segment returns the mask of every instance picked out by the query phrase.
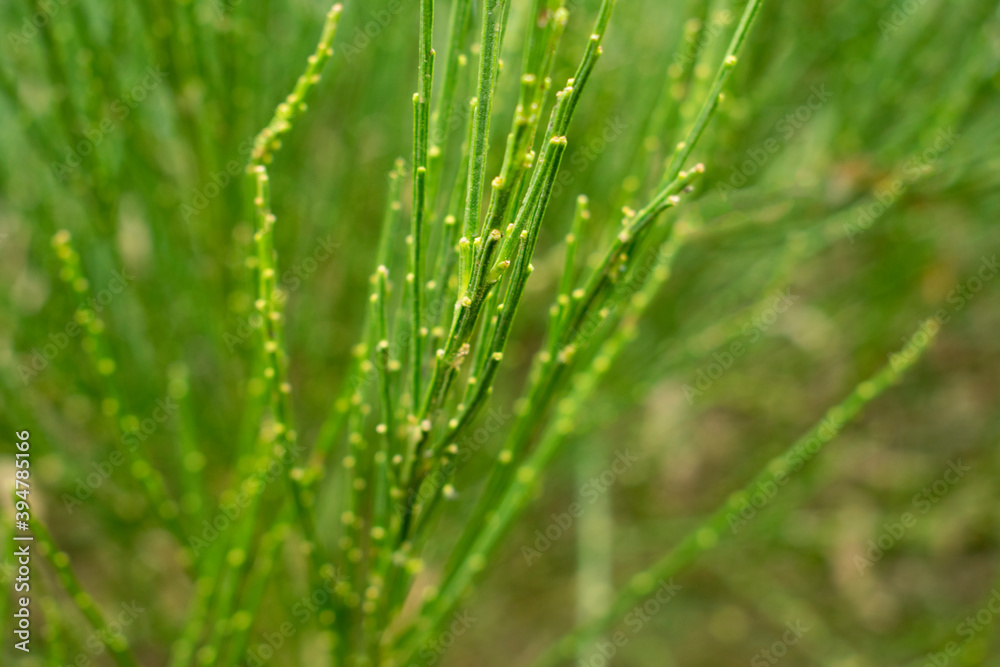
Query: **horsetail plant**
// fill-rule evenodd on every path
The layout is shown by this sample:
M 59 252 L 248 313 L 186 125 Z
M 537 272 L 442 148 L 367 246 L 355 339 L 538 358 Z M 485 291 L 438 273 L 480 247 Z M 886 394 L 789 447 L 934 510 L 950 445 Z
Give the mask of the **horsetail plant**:
M 342 4 L 330 8 L 305 69 L 250 144 L 240 197 L 247 224 L 252 311 L 261 322 L 248 355 L 242 432 L 234 438 L 237 457 L 219 504 L 239 498 L 240 510 L 210 543 L 191 537 L 212 519 L 199 495 L 200 473 L 179 484 L 187 501 L 174 501 L 170 484 L 143 447 L 123 452 L 144 498 L 183 554 L 183 565 L 193 584 L 187 611 L 169 655 L 169 666 L 242 665 L 269 587 L 287 561 L 291 577 L 314 593 L 307 621 L 318 628 L 323 664 L 347 667 L 400 667 L 418 660 L 486 571 L 555 461 L 587 424 L 587 409 L 616 368 L 687 247 L 710 234 L 692 205 L 708 169 L 698 159 L 764 1 L 748 0 L 721 57 L 722 43 L 698 61 L 670 67 L 649 116 L 650 132 L 618 193 L 621 217 L 607 220 L 606 202 L 577 192 L 571 215 L 561 221 L 557 185 L 579 131 L 579 110 L 598 81 L 607 34 L 613 27 L 615 0 L 601 0 L 585 39 L 568 29 L 580 3 L 563 0 L 451 0 L 442 58 L 434 51 L 437 2 L 418 1 L 411 152 L 393 163 L 377 215 L 378 243 L 342 385 L 331 391 L 314 435 L 294 400 L 300 388 L 289 331 L 290 291 L 281 281 L 286 262 L 277 230 L 287 223 L 271 172 L 282 173 L 282 146 L 299 123 L 335 49 Z M 930 336 L 904 361 L 881 368 L 689 531 L 664 556 L 630 577 L 629 583 L 537 658 L 539 666 L 565 664 L 580 656 L 661 579 L 672 577 L 721 540 L 756 484 L 795 473 L 907 370 L 930 343 Z M 102 410 L 117 439 L 136 427 L 127 411 L 128 393 L 115 383 L 116 366 L 102 317 L 83 306 L 74 315 L 103 395 Z M 501 447 L 480 452 L 467 444 L 500 381 L 524 381 Z M 529 293 L 537 263 L 553 294 L 541 320 L 541 340 L 526 370 L 510 362 L 529 309 L 539 297 Z M 40 523 L 35 530 L 64 590 L 95 631 L 106 622 Z M 61 278 L 76 299 L 89 291 L 87 274 L 69 231 L 50 236 Z M 773 284 L 785 282 L 792 263 L 833 243 L 825 228 L 810 238 L 788 241 L 786 262 L 775 268 Z M 733 337 L 743 311 L 675 345 L 681 353 Z M 214 164 L 213 144 L 179 104 L 177 114 L 199 166 Z M 172 37 L 165 53 L 185 74 L 221 65 L 184 53 L 185 39 Z M 463 514 L 462 530 L 442 556 L 435 523 L 450 512 Z M 79 101 L 69 94 L 59 101 L 59 122 L 79 135 Z M 476 498 L 459 473 L 474 459 L 488 471 Z M 111 220 L 111 182 L 100 167 L 94 185 L 102 212 Z M 123 667 L 139 664 L 121 637 L 104 642 L 112 658 Z M 569 79 L 556 82 L 565 42 L 581 53 Z M 52 79 L 69 82 L 46 28 Z M 494 140 L 496 117 L 511 111 L 503 148 Z M 157 2 L 143 14 L 154 26 L 170 22 Z M 219 23 L 239 27 L 234 4 L 220 10 Z M 178 469 L 199 453 L 189 433 Z M 178 365 L 171 377 L 186 389 L 188 369 Z M 504 63 L 504 54 L 520 52 L 519 69 Z M 684 39 L 696 40 L 702 27 L 687 24 Z M 7 95 L 21 95 L 11 81 L 0 80 Z M 107 58 L 97 64 L 113 74 Z
M 125 448 L 126 440 L 124 434 L 135 430 L 137 419 L 131 415 L 121 415 L 124 397 L 113 378 L 116 368 L 110 345 L 105 336 L 105 323 L 94 309 L 83 304 L 73 315 L 74 325 L 83 331 L 83 341 L 82 346 L 87 353 L 97 374 L 101 379 L 104 387 L 105 397 L 101 404 L 102 412 L 111 420 L 124 456 L 130 460 L 130 473 L 141 485 L 148 499 L 166 528 L 179 540 L 184 540 L 184 532 L 178 519 L 179 505 L 169 497 L 162 475 L 152 464 L 148 456 L 137 447 Z M 62 281 L 70 287 L 76 296 L 82 297 L 90 291 L 90 284 L 82 271 L 80 256 L 74 247 L 71 234 L 66 230 L 60 230 L 51 238 L 51 245 L 61 264 L 59 275 Z

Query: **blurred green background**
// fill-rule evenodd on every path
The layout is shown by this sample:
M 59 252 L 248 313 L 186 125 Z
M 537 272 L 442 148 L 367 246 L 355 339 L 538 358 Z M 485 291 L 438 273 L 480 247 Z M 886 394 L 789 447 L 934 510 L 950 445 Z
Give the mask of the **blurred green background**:
M 1000 6 L 975 0 L 766 2 L 714 123 L 694 155 L 708 170 L 679 216 L 699 226 L 629 348 L 587 411 L 587 420 L 466 609 L 471 621 L 438 662 L 443 665 L 524 665 L 572 623 L 582 603 L 600 606 L 607 590 L 653 560 L 898 350 L 928 317 L 944 321 L 936 343 L 923 360 L 730 539 L 675 580 L 681 590 L 645 622 L 620 625 L 629 638 L 607 665 L 1000 665 L 995 613 L 967 641 L 967 622 L 1000 590 L 1000 412 L 1000 289 L 995 262 L 1000 242 Z M 241 175 L 250 142 L 294 83 L 316 41 L 327 5 L 310 0 L 17 1 L 0 8 L 0 422 L 8 444 L 14 431 L 32 431 L 32 502 L 90 593 L 111 616 L 133 598 L 146 610 L 124 629 L 142 665 L 163 665 L 186 615 L 193 585 L 176 560 L 176 546 L 125 470 L 115 470 L 79 505 L 64 501 L 108 457 L 122 430 L 107 403 L 109 378 L 96 373 L 79 338 L 58 344 L 81 299 L 62 283 L 50 239 L 60 229 L 70 230 L 93 292 L 111 294 L 100 306 L 110 346 L 120 415 L 157 421 L 144 443 L 190 526 L 209 514 L 239 473 L 235 440 L 256 422 L 242 410 L 252 368 L 252 288 L 245 260 L 253 250 Z M 282 280 L 290 294 L 287 336 L 295 412 L 302 439 L 310 444 L 333 404 L 360 327 L 392 163 L 410 155 L 412 99 L 416 77 L 416 2 L 347 2 L 330 63 L 303 116 L 270 169 Z M 561 183 L 542 229 L 534 273 L 492 402 L 509 411 L 545 328 L 575 198 L 586 193 L 593 211 L 583 248 L 597 250 L 614 230 L 622 205 L 637 206 L 701 101 L 744 4 L 716 0 L 621 0 L 596 71 L 573 123 Z M 89 632 L 48 569 L 35 561 L 40 615 L 60 619 L 55 639 L 36 618 L 39 646 L 28 659 L 13 650 L 8 613 L 4 614 L 3 664 L 70 664 L 76 654 L 103 665 L 109 658 L 86 648 Z M 513 105 L 527 2 L 514 2 L 506 41 L 488 174 L 496 174 Z M 299 556 L 289 543 L 251 635 L 251 648 L 309 591 Z M 435 529 L 424 575 L 432 581 L 493 457 L 482 456 L 458 475 L 459 497 Z M 573 4 L 554 80 L 571 77 L 599 3 L 588 0 Z M 581 497 L 588 511 L 534 560 L 523 549 Z M 310 665 L 314 629 L 307 623 L 267 663 Z M 625 451 L 637 460 L 595 493 L 593 483 Z M 3 445 L 1 481 L 13 480 L 13 446 Z M 439 2 L 436 42 L 443 45 L 449 2 Z M 332 542 L 333 493 L 318 528 Z M 579 552 L 590 553 L 581 591 L 576 590 Z M 483 446 L 498 451 L 501 432 Z M 459 100 L 473 95 L 463 80 Z

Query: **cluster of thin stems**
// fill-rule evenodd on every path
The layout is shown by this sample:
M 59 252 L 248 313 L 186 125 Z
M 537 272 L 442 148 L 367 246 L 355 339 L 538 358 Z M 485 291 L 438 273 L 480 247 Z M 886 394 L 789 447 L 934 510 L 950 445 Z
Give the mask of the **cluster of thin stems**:
M 184 631 L 174 646 L 171 667 L 240 663 L 282 544 L 293 535 L 305 553 L 311 586 L 329 593 L 317 618 L 327 640 L 333 665 L 405 665 L 450 617 L 532 495 L 537 482 L 582 418 L 581 411 L 635 332 L 641 317 L 670 273 L 671 262 L 692 231 L 671 215 L 705 168 L 687 163 L 715 112 L 763 0 L 751 0 L 691 121 L 640 208 L 624 208 L 620 226 L 595 224 L 586 197 L 580 196 L 563 245 L 564 258 L 543 344 L 537 352 L 503 444 L 438 581 L 421 579 L 423 549 L 433 535 L 434 519 L 456 495 L 455 472 L 472 456 L 489 456 L 488 450 L 470 449 L 467 438 L 490 399 L 529 279 L 542 225 L 560 225 L 546 218 L 577 108 L 596 70 L 615 1 L 603 0 L 574 75 L 558 87 L 552 81 L 569 11 L 564 4 L 532 0 L 525 31 L 517 100 L 498 175 L 487 183 L 490 137 L 510 0 L 491 0 L 482 6 L 478 49 L 467 43 L 473 0 L 452 2 L 440 85 L 435 82 L 434 1 L 420 0 L 416 92 L 413 97 L 413 149 L 409 165 L 400 158 L 391 173 L 365 321 L 341 392 L 306 459 L 300 459 L 283 331 L 286 297 L 279 285 L 268 169 L 284 135 L 292 129 L 331 54 L 341 7 L 331 8 L 317 48 L 297 84 L 256 139 L 246 173 L 247 209 L 254 222 L 255 307 L 263 322 L 255 349 L 255 383 L 247 404 L 256 406 L 256 448 L 233 491 L 250 499 L 234 528 L 204 552 L 188 554 L 197 587 Z M 577 645 L 598 637 L 661 578 L 671 575 L 718 541 L 727 515 L 743 497 L 737 493 L 659 562 L 640 574 L 599 614 L 542 657 L 543 665 L 571 659 Z M 897 365 L 882 369 L 790 448 L 791 454 L 814 441 L 824 428 L 823 443 L 905 369 Z M 186 534 L 156 472 L 140 462 L 132 468 L 170 531 L 184 543 Z M 316 496 L 324 489 L 335 489 L 340 501 L 337 527 L 316 526 Z M 68 236 L 58 235 L 53 244 L 66 267 L 63 276 L 76 292 L 85 290 Z M 53 557 L 64 582 L 94 624 L 101 623 L 62 558 Z M 100 373 L 112 374 L 101 353 L 100 320 L 81 313 Z M 277 507 L 266 505 L 267 471 L 283 461 Z M 462 103 L 469 109 L 461 143 L 448 130 Z M 122 666 L 135 664 L 126 646 L 116 643 L 110 653 Z M 476 95 L 463 102 L 458 98 L 467 77 Z M 760 473 L 773 476 L 784 464 L 780 456 Z M 606 244 L 584 243 L 614 226 Z M 408 208 L 401 195 L 407 178 L 411 186 Z M 473 54 L 478 54 L 478 70 L 467 72 Z
M 750 2 L 698 116 L 664 169 L 660 182 L 640 210 L 624 209 L 620 230 L 590 271 L 579 271 L 577 253 L 589 215 L 586 197 L 580 199 L 566 243 L 564 267 L 545 343 L 537 356 L 507 442 L 453 552 L 443 580 L 413 591 L 433 516 L 456 493 L 452 478 L 466 454 L 462 442 L 489 400 L 533 265 L 532 260 L 567 145 L 571 122 L 599 60 L 615 1 L 603 1 L 575 74 L 553 92 L 553 73 L 568 14 L 564 4 L 553 10 L 540 0 L 533 1 L 525 33 L 518 97 L 499 172 L 485 188 L 490 131 L 510 3 L 505 0 L 486 4 L 482 16 L 479 62 L 464 144 L 455 148 L 445 124 L 455 111 L 458 81 L 468 60 L 464 38 L 473 9 L 470 0 L 453 3 L 440 92 L 435 98 L 434 2 L 421 0 L 419 15 L 417 90 L 413 98 L 413 149 L 409 175 L 402 161 L 390 175 L 390 190 L 370 293 L 371 306 L 336 424 L 323 429 L 308 468 L 292 473 L 293 496 L 312 553 L 320 552 L 308 517 L 313 486 L 326 475 L 326 459 L 343 427 L 347 429 L 347 449 L 337 466 L 343 504 L 337 545 L 342 574 L 328 618 L 337 662 L 385 664 L 416 651 L 454 608 L 520 507 L 506 505 L 542 468 L 531 460 L 534 433 L 571 379 L 595 363 L 602 369 L 611 365 L 609 353 L 598 354 L 601 344 L 622 345 L 615 331 L 632 331 L 637 315 L 631 298 L 623 305 L 615 285 L 626 279 L 655 286 L 670 273 L 667 264 L 637 280 L 638 256 L 674 241 L 672 220 L 664 216 L 705 169 L 683 168 L 714 111 L 761 2 Z M 267 317 L 262 344 L 266 380 L 275 388 L 270 412 L 280 430 L 287 427 L 280 331 L 280 294 L 273 284 L 271 232 L 274 220 L 268 205 L 265 151 L 257 151 L 250 170 L 256 175 L 258 305 Z M 401 183 L 408 175 L 411 185 L 405 269 L 394 265 L 396 243 L 403 237 Z M 419 612 L 396 632 L 386 633 L 412 594 L 423 600 Z M 437 203 L 445 179 L 444 158 L 456 154 L 460 163 L 447 202 Z M 266 145 L 275 125 L 273 121 L 257 145 Z

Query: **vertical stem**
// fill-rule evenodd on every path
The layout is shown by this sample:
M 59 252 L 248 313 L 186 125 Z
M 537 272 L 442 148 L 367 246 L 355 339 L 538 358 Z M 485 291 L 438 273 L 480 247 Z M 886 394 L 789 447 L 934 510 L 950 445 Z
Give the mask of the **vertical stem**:
M 463 232 L 460 242 L 459 297 L 463 296 L 471 278 L 473 253 L 472 240 L 478 229 L 485 171 L 494 88 L 501 45 L 501 36 L 508 0 L 484 0 L 488 5 L 483 16 L 481 40 L 481 55 L 478 88 L 472 124 L 473 141 L 470 152 L 469 175 L 466 192 Z
M 108 649 L 114 661 L 121 667 L 138 667 L 138 663 L 132 654 L 128 642 L 123 635 L 112 636 L 108 631 L 108 625 L 93 599 L 82 587 L 69 564 L 69 559 L 66 553 L 59 551 L 47 529 L 37 516 L 33 516 L 31 522 L 31 531 L 38 542 L 39 549 L 43 555 L 52 565 L 62 586 L 72 599 L 75 606 L 86 619 Z
M 431 117 L 428 162 L 428 205 L 434 209 L 441 182 L 441 165 L 452 128 L 452 115 L 460 71 L 467 59 L 461 54 L 464 48 L 472 0 L 454 0 L 449 20 L 449 33 L 445 56 L 445 67 L 440 96 Z
M 576 598 L 576 617 L 578 625 L 590 622 L 599 617 L 605 612 L 612 592 L 614 527 L 610 489 L 606 489 L 595 498 L 589 498 L 586 492 L 589 480 L 601 474 L 602 465 L 606 465 L 605 450 L 588 438 L 583 438 L 577 445 L 575 458 L 575 500 L 584 509 L 576 527 L 577 547 Z M 585 665 L 590 656 L 581 649 L 576 657 Z
M 421 0 L 420 30 L 418 56 L 418 91 L 414 97 L 414 138 L 413 161 L 414 169 L 410 243 L 410 273 L 407 277 L 411 292 L 411 324 L 412 404 L 415 410 L 421 394 L 422 356 L 423 340 L 426 336 L 426 330 L 423 326 L 422 317 L 423 292 L 425 288 L 423 246 L 423 226 L 425 214 L 429 133 L 429 112 L 433 78 L 434 51 L 432 47 L 433 27 L 433 0 Z
M 738 55 L 764 0 L 750 0 L 738 25 L 722 63 L 717 73 L 711 89 L 696 119 L 695 123 L 684 140 L 677 144 L 675 151 L 661 181 L 661 189 L 676 179 L 718 106 L 722 89 L 734 70 L 738 60 Z

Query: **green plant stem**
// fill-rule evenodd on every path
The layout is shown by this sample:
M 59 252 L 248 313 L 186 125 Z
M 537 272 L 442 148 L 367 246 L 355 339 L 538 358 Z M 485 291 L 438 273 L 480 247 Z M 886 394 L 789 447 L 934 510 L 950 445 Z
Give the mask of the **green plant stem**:
M 601 45 L 614 5 L 614 0 L 605 0 L 602 4 L 591 36 L 575 76 L 557 96 L 557 102 L 552 111 L 542 153 L 515 221 L 508 230 L 501 254 L 490 276 L 502 275 L 515 251 L 519 252 L 504 302 L 498 306 L 498 321 L 491 344 L 491 350 L 481 377 L 476 377 L 476 388 L 458 416 L 450 421 L 445 437 L 431 451 L 431 458 L 420 471 L 411 477 L 410 496 L 416 495 L 437 456 L 442 456 L 441 467 L 447 469 L 451 464 L 453 454 L 447 450 L 463 430 L 469 427 L 489 395 L 527 278 L 533 268 L 530 263 L 541 222 L 548 205 L 552 186 L 567 145 L 566 135 L 574 110 L 601 53 Z M 467 309 L 467 313 L 459 312 L 454 320 L 452 337 L 465 345 L 486 295 L 477 291 L 475 302 L 467 296 L 458 306 Z M 503 484 L 502 473 L 495 473 L 488 484 L 498 485 Z M 400 541 L 406 537 L 410 522 L 408 513 Z M 485 513 L 485 493 L 477 507 L 477 512 Z M 432 493 L 437 494 L 442 489 L 436 488 Z M 490 257 L 481 263 L 486 266 Z
M 84 617 L 107 648 L 113 660 L 121 667 L 138 667 L 138 663 L 132 653 L 126 638 L 120 634 L 109 639 L 108 625 L 91 596 L 84 591 L 70 565 L 68 556 L 59 550 L 47 529 L 38 516 L 31 518 L 31 532 L 38 541 L 39 549 L 55 570 L 59 581 L 72 600 L 75 607 Z
M 639 213 L 625 216 L 625 229 L 618 235 L 601 263 L 592 273 L 578 300 L 573 303 L 565 318 L 561 318 L 559 330 L 550 333 L 555 358 L 549 360 L 549 368 L 539 372 L 522 403 L 530 407 L 520 415 L 500 459 L 501 466 L 495 468 L 474 514 L 479 520 L 470 521 L 470 526 L 479 526 L 488 514 L 494 499 L 513 477 L 511 462 L 516 462 L 529 441 L 533 424 L 541 418 L 570 358 L 577 351 L 574 342 L 586 318 L 594 311 L 601 296 L 612 283 L 614 274 L 621 263 L 626 270 L 633 257 L 632 250 L 641 243 L 653 223 L 662 212 L 679 202 L 677 195 L 692 179 L 704 170 L 699 164 L 689 173 L 680 171 L 680 167 L 693 149 L 718 103 L 718 96 L 737 61 L 735 56 L 749 31 L 760 5 L 760 0 L 754 0 L 746 9 L 717 75 L 715 85 L 686 141 L 680 145 L 664 179 L 667 183 Z M 453 554 L 453 564 L 464 558 L 473 541 L 477 527 L 465 530 Z M 601 35 L 601 29 L 595 29 L 595 35 Z
M 930 334 L 920 343 L 913 342 L 913 349 L 892 356 L 890 362 L 860 384 L 838 405 L 827 411 L 825 415 L 783 453 L 773 458 L 741 489 L 730 495 L 723 504 L 682 538 L 670 552 L 650 567 L 632 577 L 628 586 L 619 592 L 607 612 L 597 619 L 574 630 L 545 653 L 536 663 L 539 667 L 556 665 L 569 660 L 579 646 L 590 643 L 656 588 L 657 582 L 672 577 L 689 565 L 702 553 L 715 547 L 727 533 L 732 533 L 732 520 L 740 518 L 739 511 L 756 489 L 765 484 L 784 484 L 789 477 L 804 466 L 852 420 L 860 414 L 862 408 L 898 381 L 905 372 L 921 357 L 933 338 Z M 922 330 L 937 332 L 935 328 Z
M 442 161 L 446 153 L 453 123 L 454 104 L 461 70 L 468 61 L 464 53 L 472 0 L 455 0 L 452 5 L 449 20 L 449 33 L 444 57 L 445 67 L 439 96 L 430 120 L 431 133 L 428 155 L 428 206 L 434 207 L 440 186 L 442 173 Z
M 420 0 L 420 14 L 418 66 L 418 92 L 414 95 L 413 188 L 410 235 L 408 241 L 410 248 L 410 272 L 406 279 L 410 289 L 411 325 L 410 345 L 411 381 L 411 399 L 415 414 L 421 394 L 423 361 L 423 342 L 427 335 L 423 322 L 423 296 L 425 288 L 424 225 L 426 210 L 427 167 L 429 136 L 429 112 L 431 100 L 433 77 L 434 51 L 432 47 L 434 0 Z
M 514 116 L 500 173 L 492 182 L 493 189 L 487 214 L 472 244 L 473 251 L 472 270 L 464 296 L 459 300 L 446 345 L 438 351 L 430 388 L 419 416 L 420 422 L 431 416 L 441 404 L 462 360 L 468 354 L 466 346 L 476 327 L 481 307 L 510 264 L 510 258 L 493 263 L 505 224 L 517 207 L 511 207 L 524 175 L 532 166 L 531 148 L 549 83 L 556 50 L 568 17 L 566 10 L 561 9 L 542 25 L 538 25 L 537 12 L 529 17 L 528 30 L 519 101 Z M 536 57 L 532 50 L 536 32 L 541 32 L 547 38 L 542 41 L 544 48 Z M 516 224 L 506 231 L 508 238 L 519 234 L 523 226 L 523 216 L 520 229 Z
M 763 3 L 763 0 L 749 0 L 716 75 L 711 88 L 697 116 L 694 124 L 683 141 L 678 143 L 662 178 L 660 190 L 676 179 L 718 107 L 723 88 L 735 69 L 741 48 L 751 30 L 752 26 Z
M 229 549 L 216 548 L 226 554 L 218 562 L 219 571 L 224 575 L 217 596 L 217 620 L 206 645 L 196 654 L 200 665 L 212 664 L 221 653 L 222 643 L 232 623 L 232 607 L 236 602 L 237 582 L 242 572 L 254 538 L 253 522 L 266 485 L 262 475 L 272 463 L 291 455 L 298 437 L 293 427 L 290 401 L 291 387 L 287 377 L 287 357 L 282 336 L 285 294 L 277 285 L 277 261 L 273 240 L 275 218 L 270 208 L 270 181 L 266 166 L 281 145 L 281 137 L 292 129 L 294 123 L 306 110 L 306 98 L 320 78 L 323 66 L 333 53 L 332 44 L 342 10 L 341 4 L 335 4 L 327 14 L 316 50 L 309 58 L 304 73 L 299 77 L 291 94 L 277 107 L 271 120 L 255 139 L 246 172 L 249 191 L 254 193 L 252 208 L 256 224 L 254 263 L 257 277 L 255 306 L 263 318 L 259 348 L 260 367 L 271 416 L 267 437 L 260 437 L 260 448 L 255 458 L 257 464 L 250 478 L 240 480 L 235 493 L 247 488 L 249 500 Z M 210 607 L 204 595 L 196 598 L 195 613 L 190 615 L 171 664 L 179 666 L 187 663 Z M 295 503 L 303 529 L 308 529 L 308 520 L 300 504 Z M 292 485 L 301 485 L 301 479 L 288 478 Z M 291 475 L 291 466 L 285 466 L 285 476 Z
M 303 485 L 308 487 L 316 483 L 325 474 L 326 462 L 332 447 L 344 429 L 350 413 L 359 406 L 351 400 L 366 383 L 370 374 L 362 372 L 362 366 L 370 351 L 369 345 L 372 323 L 371 319 L 366 315 L 362 323 L 360 341 L 353 349 L 339 395 L 322 423 L 304 473 Z M 396 238 L 401 220 L 401 206 L 400 195 L 405 168 L 405 161 L 399 157 L 389 175 L 389 185 L 376 259 L 376 266 L 389 266 L 393 252 L 392 240 Z
M 105 398 L 102 404 L 102 410 L 111 420 L 115 436 L 114 441 L 130 464 L 130 473 L 137 480 L 158 517 L 180 545 L 186 545 L 185 532 L 178 518 L 179 505 L 170 497 L 163 477 L 150 458 L 138 448 L 126 447 L 125 428 L 121 425 L 129 418 L 121 416 L 124 393 L 120 389 L 115 377 L 117 366 L 112 356 L 112 347 L 107 338 L 105 321 L 92 309 L 81 305 L 74 315 L 74 321 L 84 332 L 82 347 L 86 350 L 103 385 Z M 61 264 L 60 277 L 73 290 L 74 294 L 82 299 L 91 293 L 90 282 L 83 274 L 79 255 L 73 246 L 71 234 L 62 229 L 53 236 L 51 244 Z
M 494 0 L 487 3 L 483 13 L 478 90 L 472 117 L 472 142 L 470 150 L 469 173 L 466 190 L 463 232 L 459 242 L 459 298 L 464 296 L 471 278 L 473 253 L 471 243 L 479 224 L 480 211 L 485 173 L 495 82 L 502 43 L 502 36 L 509 0 Z
M 261 539 L 256 556 L 249 574 L 239 607 L 232 617 L 227 655 L 220 658 L 222 666 L 229 667 L 238 664 L 245 649 L 256 616 L 272 572 L 276 554 L 284 542 L 290 530 L 290 524 L 294 516 L 291 506 L 287 506 L 275 523 Z
M 614 335 L 605 342 L 587 370 L 578 377 L 571 392 L 560 404 L 560 414 L 547 428 L 537 448 L 533 451 L 529 460 L 518 469 L 515 482 L 501 498 L 496 499 L 495 513 L 481 524 L 481 529 L 463 557 L 456 558 L 454 566 L 450 566 L 438 590 L 430 594 L 420 613 L 426 627 L 432 628 L 455 608 L 464 592 L 482 570 L 488 556 L 525 506 L 528 495 L 538 477 L 551 461 L 565 441 L 583 419 L 581 412 L 589 403 L 592 394 L 626 343 L 634 338 L 638 321 L 655 293 L 670 276 L 670 265 L 678 250 L 683 239 L 678 237 L 664 251 L 662 260 L 651 277 L 616 315 L 625 324 L 615 330 Z M 403 637 L 401 650 L 404 655 L 419 648 L 428 636 L 416 631 Z

